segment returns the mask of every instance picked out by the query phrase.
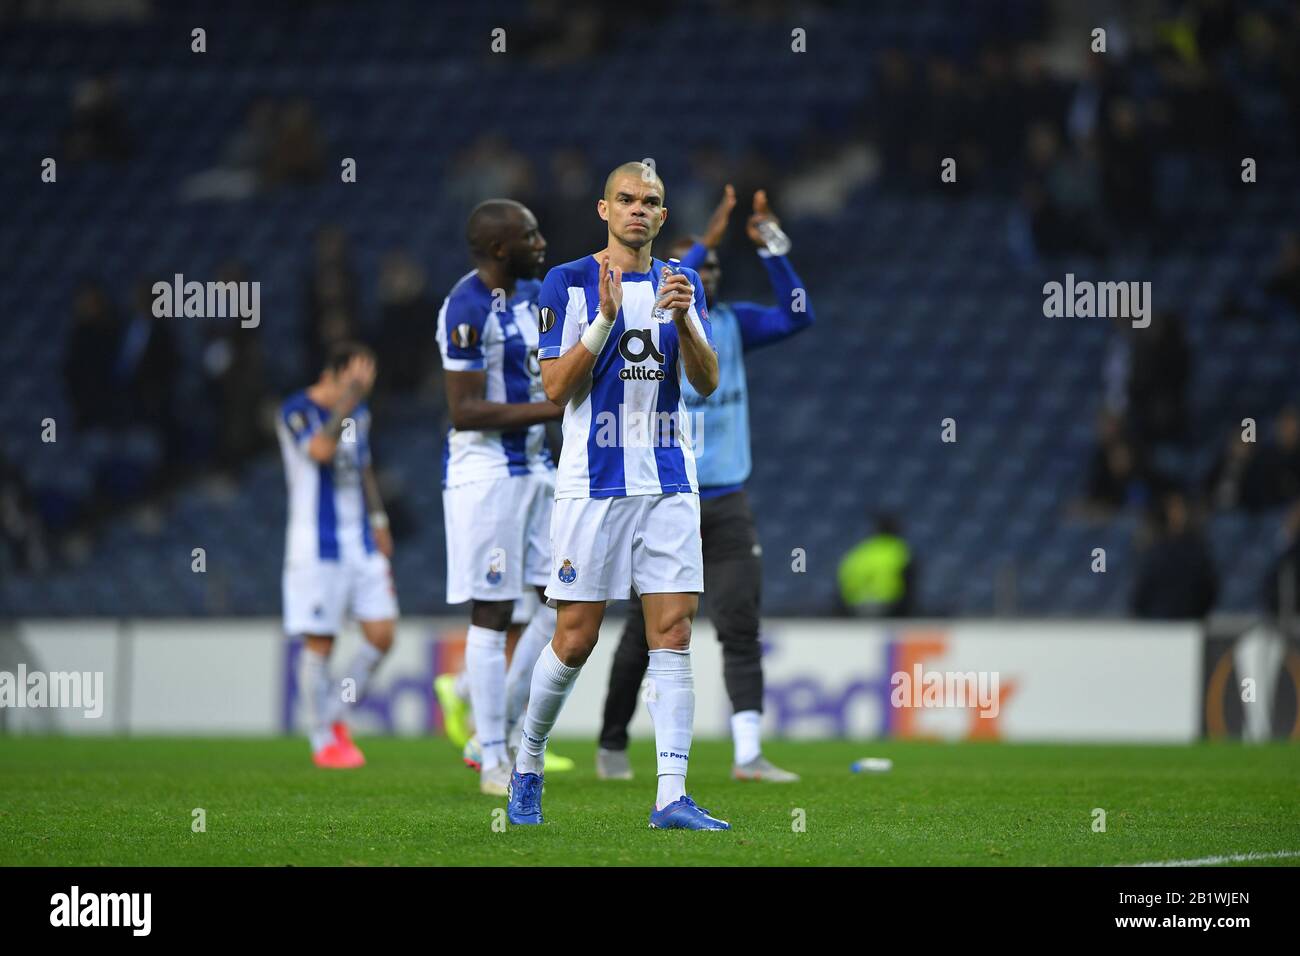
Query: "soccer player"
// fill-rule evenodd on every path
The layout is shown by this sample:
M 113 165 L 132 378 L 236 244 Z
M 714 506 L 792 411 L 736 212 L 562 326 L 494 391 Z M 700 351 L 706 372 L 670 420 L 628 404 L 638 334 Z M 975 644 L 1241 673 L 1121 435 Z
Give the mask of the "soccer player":
M 473 726 L 473 718 L 470 706 L 469 674 L 462 668 L 459 672 L 442 674 L 435 679 L 433 687 L 443 713 L 444 733 L 460 754 L 465 765 L 476 772 L 481 770 L 481 747 Z M 507 666 L 507 741 L 517 739 L 519 729 L 517 725 L 526 706 L 526 699 L 536 655 L 530 660 L 516 657 L 516 650 L 522 635 L 536 613 L 541 602 L 539 592 L 527 588 L 513 606 L 506 644 Z M 577 764 L 570 758 L 561 756 L 548 749 L 545 766 L 546 772 L 565 772 L 574 769 Z
M 373 353 L 362 344 L 342 343 L 332 347 L 317 383 L 289 397 L 282 405 L 276 426 L 286 472 L 289 503 L 285 560 L 282 581 L 285 631 L 304 636 L 298 675 L 299 693 L 305 701 L 314 763 L 322 768 L 362 767 L 365 758 L 353 742 L 342 719 L 348 700 L 360 700 L 374 671 L 392 646 L 398 609 L 389 564 L 393 543 L 372 467 L 369 446 L 370 416 L 365 400 L 374 383 L 376 368 Z M 343 675 L 353 682 L 345 696 L 344 685 L 329 676 L 329 656 L 347 610 L 359 621 L 364 640 Z
M 687 407 L 700 416 L 702 439 L 696 455 L 700 496 L 704 571 L 711 614 L 723 651 L 725 685 L 733 708 L 731 723 L 734 746 L 733 778 L 796 783 L 798 775 L 774 765 L 761 754 L 763 683 L 759 629 L 761 581 L 761 549 L 743 485 L 751 469 L 745 353 L 782 340 L 810 326 L 814 319 L 811 305 L 798 292 L 803 284 L 784 255 L 771 255 L 758 228 L 765 222 L 778 224 L 763 190 L 756 191 L 746 231 L 766 269 L 778 305 L 769 308 L 747 302 L 718 303 L 716 298 L 721 272 L 715 249 L 721 241 L 737 200 L 729 184 L 701 240 L 681 239 L 672 248 L 683 264 L 697 269 L 702 282 L 720 367 L 720 387 L 705 399 L 686 383 L 681 387 Z M 597 776 L 602 779 L 632 779 L 627 757 L 628 729 L 648 662 L 643 615 L 631 612 L 612 664 L 597 758 Z
M 450 420 L 444 457 L 444 514 L 447 548 L 447 603 L 472 602 L 464 662 L 480 748 L 480 789 L 485 794 L 506 795 L 510 772 L 506 726 L 524 709 L 533 662 L 554 633 L 556 611 L 541 602 L 522 633 L 508 674 L 505 647 L 513 608 L 527 587 L 543 588 L 549 578 L 549 535 L 555 471 L 545 441 L 545 422 L 561 417 L 562 409 L 545 398 L 537 360 L 538 331 L 537 300 L 546 245 L 533 213 L 517 202 L 498 198 L 478 204 L 467 221 L 467 241 L 475 268 L 456 282 L 438 313 L 437 328 Z
M 696 805 L 684 790 L 693 727 L 694 695 L 689 648 L 691 627 L 703 581 L 695 465 L 679 381 L 682 374 L 705 397 L 717 388 L 718 372 L 699 275 L 687 268 L 676 271 L 652 256 L 652 243 L 666 220 L 664 184 L 652 167 L 636 162 L 620 165 L 608 177 L 596 210 L 609 227 L 605 249 L 548 271 L 540 297 L 542 377 L 548 399 L 566 406 L 551 537 L 553 570 L 545 594 L 559 606 L 555 638 L 537 659 L 508 801 L 507 819 L 516 824 L 542 824 L 543 759 L 548 736 L 581 668 L 594 647 L 608 600 L 640 595 L 649 649 L 649 708 L 654 722 L 658 757 L 658 790 L 649 821 L 652 828 L 729 829 L 729 825 Z
M 435 693 L 442 711 L 445 735 L 456 749 L 468 754 L 466 747 L 470 745 L 477 756 L 479 748 L 474 732 L 472 712 L 470 708 L 470 689 L 468 672 L 462 667 L 459 671 L 440 674 L 434 681 Z M 514 605 L 507 633 L 506 653 L 508 662 L 513 660 L 514 651 L 525 627 L 531 621 L 541 597 L 532 589 L 526 589 Z M 471 761 L 467 754 L 464 761 L 477 772 L 480 768 L 478 756 Z

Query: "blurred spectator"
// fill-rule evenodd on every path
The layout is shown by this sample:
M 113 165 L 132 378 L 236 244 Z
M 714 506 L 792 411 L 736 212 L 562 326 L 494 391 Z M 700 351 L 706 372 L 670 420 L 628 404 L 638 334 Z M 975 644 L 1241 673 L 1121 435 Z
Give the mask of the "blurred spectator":
M 1180 318 L 1170 312 L 1155 312 L 1148 327 L 1132 330 L 1130 369 L 1127 394 L 1127 411 L 1130 430 L 1136 440 L 1145 445 L 1184 440 L 1187 429 L 1187 393 L 1190 375 L 1190 357 Z
M 1088 468 L 1087 490 L 1084 494 L 1084 507 L 1092 514 L 1103 518 L 1130 505 L 1142 505 L 1149 498 L 1145 470 L 1138 453 L 1125 434 L 1122 421 L 1111 412 L 1103 411 L 1097 420 L 1097 445 Z
M 599 245 L 604 227 L 594 212 L 594 204 L 604 183 L 598 181 L 584 150 L 573 146 L 559 147 L 549 155 L 547 187 L 538 198 L 533 210 L 538 217 L 543 232 L 548 242 L 547 266 L 577 259 Z M 680 198 L 674 186 L 674 199 Z M 677 218 L 678 212 L 674 205 L 673 216 Z
M 429 370 L 435 364 L 432 349 L 434 339 L 430 332 L 434 310 L 427 292 L 427 278 L 424 271 L 405 250 L 392 250 L 382 260 L 379 283 L 380 320 L 376 351 L 380 372 L 375 385 L 383 393 L 404 395 L 417 391 Z
M 115 357 L 114 377 L 126 400 L 126 416 L 128 425 L 142 425 L 157 433 L 164 445 L 166 460 L 178 461 L 179 438 L 175 413 L 176 385 L 179 368 L 179 357 L 169 319 L 156 317 L 153 312 L 152 279 L 142 278 L 136 284 L 133 312 L 124 327 Z
M 1150 230 L 1155 214 L 1154 197 L 1155 193 L 1154 170 L 1150 148 L 1140 121 L 1136 103 L 1126 96 L 1112 100 L 1106 111 L 1105 122 L 1099 139 L 1102 170 L 1102 189 L 1110 223 L 1122 240 Z
M 1287 103 L 1293 142 L 1300 142 L 1300 4 L 1289 5 L 1289 20 L 1280 25 L 1283 33 L 1279 43 L 1280 47 L 1276 60 L 1279 72 L 1278 83 L 1281 91 Z
M 1036 43 L 1025 43 L 1015 52 L 1014 57 L 1016 101 L 1023 120 L 1018 124 L 1019 135 L 1015 142 L 1017 151 L 1024 140 L 1024 132 L 1030 125 L 1043 122 L 1060 123 L 1065 114 L 1068 95 L 1066 88 L 1048 71 L 1043 50 Z
M 1019 158 L 1018 151 L 1024 140 L 1024 103 L 1018 99 L 1010 49 L 999 44 L 989 44 L 980 52 L 976 74 L 966 87 L 971 128 L 978 132 L 980 165 L 986 165 L 997 186 L 1002 189 L 1011 181 Z
M 201 359 L 201 367 L 210 403 L 217 413 L 217 466 L 232 473 L 239 464 L 269 444 L 269 433 L 265 425 L 264 406 L 271 398 L 265 376 L 265 365 L 261 339 L 261 327 L 244 328 L 237 319 L 208 319 Z M 247 277 L 243 264 L 232 260 L 218 269 L 218 282 L 245 282 Z
M 1134 614 L 1140 618 L 1174 620 L 1203 618 L 1215 604 L 1218 591 L 1218 576 L 1207 543 L 1201 533 L 1192 526 L 1186 499 L 1180 492 L 1170 492 L 1163 497 L 1157 521 L 1160 530 L 1142 557 L 1132 603 Z
M 48 566 L 48 550 L 45 529 L 38 508 L 23 476 L 15 466 L 0 451 L 0 543 L 5 551 L 0 556 L 0 568 L 11 568 L 19 572 L 41 572 Z
M 63 153 L 72 162 L 102 161 L 119 162 L 129 158 L 133 151 L 133 139 L 119 95 L 116 81 L 110 76 L 102 75 L 81 81 L 74 89 L 71 120 L 63 135 Z
M 534 193 L 534 177 L 532 165 L 525 155 L 512 148 L 502 135 L 495 133 L 484 133 L 470 146 L 460 151 L 454 160 L 445 187 L 450 198 L 467 209 L 486 199 L 496 197 L 509 197 L 528 205 Z
M 86 282 L 79 287 L 75 295 L 73 324 L 65 348 L 62 368 L 66 393 L 73 412 L 75 424 L 82 429 L 111 424 L 118 415 L 117 400 L 119 395 L 114 382 L 114 364 L 121 344 L 121 328 L 105 289 L 98 282 Z
M 1021 200 L 1037 252 L 1049 256 L 1077 253 L 1099 255 L 1105 251 L 1097 221 L 1097 211 L 1100 207 L 1101 190 L 1093 147 L 1085 143 L 1078 151 L 1068 152 L 1063 149 L 1060 136 L 1053 124 L 1038 120 L 1027 132 L 1027 181 L 1022 190 Z
M 1300 410 L 1293 406 L 1287 406 L 1280 411 L 1275 423 L 1273 442 L 1262 444 L 1242 441 L 1240 434 L 1235 428 L 1230 432 L 1224 446 L 1207 479 L 1207 491 L 1214 506 L 1221 509 L 1241 507 L 1254 513 L 1278 507 L 1300 497 Z
M 312 262 L 306 277 L 306 316 L 304 325 L 306 357 L 309 370 L 323 368 L 329 349 L 333 344 L 358 338 L 359 293 L 356 271 L 353 266 L 346 233 L 337 225 L 327 225 L 318 230 L 315 241 Z
M 1125 432 L 1122 419 L 1111 411 L 1102 411 L 1097 424 L 1097 444 L 1089 469 L 1085 494 L 1084 508 L 1086 513 L 1098 517 L 1106 517 L 1116 511 L 1131 507 L 1143 507 L 1166 485 L 1165 480 L 1154 473 L 1141 450 L 1134 445 Z
M 319 179 L 324 169 L 323 150 L 314 108 L 306 99 L 298 98 L 290 101 L 281 108 L 267 164 L 265 177 L 268 185 L 311 183 Z
M 1281 238 L 1276 261 L 1265 286 L 1266 293 L 1283 301 L 1295 312 L 1300 313 L 1300 234 L 1295 231 L 1287 231 Z
M 897 49 L 881 50 L 875 59 L 875 84 L 868 96 L 866 108 L 866 121 L 868 133 L 879 148 L 883 162 L 883 177 L 886 184 L 898 189 L 907 183 L 909 144 L 912 138 L 910 125 L 918 109 L 920 94 L 912 63 L 905 52 Z
M 869 617 L 905 617 L 915 612 L 916 563 L 904 538 L 898 519 L 889 513 L 876 517 L 876 532 L 849 551 L 841 560 L 838 570 L 839 593 L 841 610 L 849 615 Z
M 1265 606 L 1271 613 L 1293 622 L 1300 611 L 1300 501 L 1290 508 L 1282 524 L 1280 553 L 1269 569 L 1261 590 Z
M 191 201 L 211 199 L 237 200 L 246 198 L 256 193 L 266 179 L 277 134 L 276 130 L 278 111 L 275 101 L 269 97 L 263 96 L 254 100 L 247 113 L 243 125 L 228 141 L 218 166 L 198 173 L 186 179 L 181 188 L 181 199 Z
M 911 148 L 908 157 L 908 176 L 914 188 L 930 190 L 950 190 L 954 187 L 978 179 L 978 169 L 982 164 L 978 152 L 972 145 L 971 111 L 962 73 L 955 61 L 948 56 L 936 55 L 929 58 L 925 66 L 926 88 L 924 95 L 926 108 L 908 118 Z M 961 172 L 956 183 L 943 184 L 938 175 L 941 160 L 945 157 L 956 157 Z
M 610 8 L 596 0 L 532 0 L 527 5 L 528 18 L 521 26 L 511 32 L 511 50 L 521 53 L 541 67 L 554 67 L 586 62 L 608 48 L 613 28 Z M 632 7 L 618 12 L 619 26 L 624 29 L 631 29 L 638 10 Z M 508 194 L 489 193 L 482 198 Z
M 1260 480 L 1263 475 L 1261 470 L 1253 467 L 1256 457 L 1257 443 L 1243 441 L 1235 428 L 1230 431 L 1205 481 L 1205 493 L 1211 506 L 1220 510 L 1231 510 L 1241 506 L 1252 511 L 1269 507 L 1270 492 Z

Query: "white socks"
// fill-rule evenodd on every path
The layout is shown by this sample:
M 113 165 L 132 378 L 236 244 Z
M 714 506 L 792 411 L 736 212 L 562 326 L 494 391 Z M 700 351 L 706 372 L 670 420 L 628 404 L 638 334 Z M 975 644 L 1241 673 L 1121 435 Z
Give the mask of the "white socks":
M 305 706 L 307 728 L 313 752 L 317 752 L 335 741 L 328 717 L 330 708 L 332 688 L 328 668 L 328 656 L 314 651 L 303 645 L 299 660 L 298 684 L 299 695 Z
M 522 715 L 529 697 L 533 670 L 542 650 L 553 638 L 557 616 L 556 609 L 547 607 L 543 602 L 536 610 L 517 643 L 506 674 L 506 727 L 513 727 Z
M 683 796 L 692 735 L 695 700 L 690 652 L 662 649 L 650 650 L 645 699 L 653 721 L 658 762 L 658 788 L 656 806 L 659 810 Z
M 581 668 L 566 666 L 560 661 L 551 645 L 547 645 L 540 653 L 533 671 L 528 706 L 515 767 L 518 772 L 542 774 L 545 748 L 551 730 Z
M 349 694 L 350 700 L 344 701 L 341 685 L 333 685 L 337 692 L 332 697 L 327 715 L 327 722 L 331 724 L 340 719 L 348 706 L 363 699 L 369 681 L 374 671 L 385 656 L 385 652 L 363 639 L 360 646 L 352 658 L 343 676 L 343 680 L 350 679 L 354 682 L 353 694 Z
M 465 668 L 469 676 L 470 696 L 482 753 L 482 771 L 485 772 L 506 761 L 505 718 L 506 633 L 472 625 L 467 632 Z
M 747 764 L 761 755 L 761 727 L 762 715 L 757 709 L 734 713 L 731 718 L 731 726 L 734 744 L 734 762 L 738 765 Z

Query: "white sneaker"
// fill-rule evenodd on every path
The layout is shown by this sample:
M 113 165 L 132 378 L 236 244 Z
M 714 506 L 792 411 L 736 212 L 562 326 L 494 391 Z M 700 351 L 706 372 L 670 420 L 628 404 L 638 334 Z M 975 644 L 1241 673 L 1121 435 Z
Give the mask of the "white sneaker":
M 482 771 L 480 775 L 480 793 L 497 796 L 506 796 L 508 792 L 508 787 L 511 777 L 512 765 L 508 763 L 499 763 L 491 769 Z
M 760 781 L 775 783 L 792 783 L 801 781 L 799 775 L 776 766 L 761 755 L 753 760 L 743 765 L 733 765 L 732 777 L 737 780 Z
M 597 755 L 596 767 L 598 780 L 629 780 L 634 779 L 626 751 L 618 751 L 599 748 Z

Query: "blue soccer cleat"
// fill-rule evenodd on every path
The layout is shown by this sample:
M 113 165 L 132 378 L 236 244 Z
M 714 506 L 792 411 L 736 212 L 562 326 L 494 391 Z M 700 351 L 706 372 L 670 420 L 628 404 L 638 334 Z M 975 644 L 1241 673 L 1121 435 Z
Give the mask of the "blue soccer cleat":
M 653 829 L 724 830 L 730 830 L 730 823 L 710 816 L 708 811 L 697 806 L 687 794 L 661 809 L 653 810 L 649 818 L 649 827 Z
M 513 769 L 507 791 L 508 802 L 507 811 L 507 818 L 511 824 L 522 825 L 535 825 L 543 823 L 541 800 L 543 785 L 543 775 L 530 773 L 522 774 Z

